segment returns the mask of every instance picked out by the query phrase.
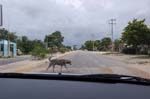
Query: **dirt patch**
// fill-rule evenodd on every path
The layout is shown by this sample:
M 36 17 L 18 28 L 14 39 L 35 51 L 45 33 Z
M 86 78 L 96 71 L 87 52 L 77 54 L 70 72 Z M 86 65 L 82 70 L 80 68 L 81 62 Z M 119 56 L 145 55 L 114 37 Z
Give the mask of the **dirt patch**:
M 45 63 L 41 63 L 43 64 L 39 64 L 38 66 L 32 66 L 19 68 L 15 70 L 16 73 L 29 72 L 37 68 L 39 68 L 45 66 Z M 46 64 L 46 66 L 47 66 L 47 65 Z
M 107 67 L 104 67 L 100 68 L 103 73 L 108 74 L 112 74 L 113 72 L 111 68 Z
M 62 73 L 66 73 L 79 74 L 112 74 L 113 73 L 112 69 L 107 67 L 93 68 L 84 67 L 82 68 L 68 68 L 68 72 L 65 68 L 63 68 Z M 55 69 L 55 73 L 59 73 L 60 72 L 60 68 L 58 67 L 56 68 Z M 47 73 L 53 73 L 52 68 L 51 68 L 47 71 L 45 72 Z M 46 71 L 42 71 L 40 72 L 44 72 Z
M 146 78 L 150 79 L 150 73 L 148 73 L 133 67 L 127 67 L 127 69 L 135 75 L 139 77 Z

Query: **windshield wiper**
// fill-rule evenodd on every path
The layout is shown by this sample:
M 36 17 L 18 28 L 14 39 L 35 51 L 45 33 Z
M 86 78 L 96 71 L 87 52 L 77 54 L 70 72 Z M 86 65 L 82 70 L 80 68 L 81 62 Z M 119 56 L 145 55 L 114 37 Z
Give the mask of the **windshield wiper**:
M 56 74 L 39 74 L 23 73 L 0 73 L 0 78 L 14 78 L 29 79 L 34 79 L 49 80 L 60 80 L 75 81 L 79 81 L 94 82 L 109 83 L 115 84 L 116 83 L 123 83 L 130 84 L 145 85 L 150 86 L 150 79 L 146 79 L 138 77 L 130 76 L 123 75 L 111 74 L 96 74 L 82 75 L 78 75 L 64 74 L 60 73 Z
M 123 75 L 113 74 L 91 74 L 89 75 L 85 75 L 83 76 L 89 78 L 93 79 L 91 78 L 96 79 L 100 79 L 114 81 L 121 83 L 126 83 L 135 84 L 139 84 L 150 85 L 150 79 L 148 79 L 132 76 Z

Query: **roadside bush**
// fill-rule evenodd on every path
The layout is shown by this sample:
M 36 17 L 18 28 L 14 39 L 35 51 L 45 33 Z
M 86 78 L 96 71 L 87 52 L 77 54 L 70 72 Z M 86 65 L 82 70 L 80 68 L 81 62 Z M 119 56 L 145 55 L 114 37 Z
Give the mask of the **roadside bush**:
M 31 53 L 32 55 L 33 56 L 37 59 L 41 59 L 45 58 L 47 53 L 46 49 L 40 46 L 36 46 L 32 51 Z
M 64 48 L 60 48 L 60 52 L 63 53 L 67 52 L 66 51 L 66 49 Z
M 140 54 L 144 55 L 148 55 L 148 51 L 144 50 L 145 51 L 140 51 Z
M 56 53 L 59 52 L 55 50 L 51 48 L 46 51 L 50 54 Z
M 60 50 L 61 53 L 64 53 L 69 51 L 70 50 L 64 47 L 61 47 Z
M 136 49 L 134 48 L 124 48 L 122 51 L 122 53 L 127 54 L 136 54 Z

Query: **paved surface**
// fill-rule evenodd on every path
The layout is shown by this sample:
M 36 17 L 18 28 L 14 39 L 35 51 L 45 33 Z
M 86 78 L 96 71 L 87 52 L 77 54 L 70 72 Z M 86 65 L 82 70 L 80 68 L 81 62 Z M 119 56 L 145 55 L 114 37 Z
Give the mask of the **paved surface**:
M 68 64 L 69 72 L 68 71 L 64 69 L 63 72 L 66 73 L 71 73 L 88 74 L 95 74 L 99 73 L 110 74 L 121 74 L 125 75 L 138 76 L 146 78 L 150 78 L 150 72 L 146 72 L 143 70 L 138 68 L 138 67 L 142 68 L 140 66 L 133 64 L 129 64 L 123 61 L 117 60 L 114 56 L 114 58 L 107 57 L 107 55 L 103 55 L 100 53 L 98 52 L 79 51 L 66 55 L 63 57 L 60 58 L 67 59 L 68 59 L 72 61 L 72 65 L 70 67 Z M 48 70 L 50 71 L 45 71 L 46 66 L 42 67 L 32 71 L 33 72 L 52 72 L 52 69 Z M 60 72 L 60 69 L 58 65 L 55 72 Z M 44 64 L 47 65 L 49 64 Z
M 127 65 L 126 64 L 122 62 L 111 59 L 103 55 L 97 54 L 99 53 L 91 52 L 87 52 L 79 51 L 74 53 L 69 55 L 68 55 L 62 58 L 67 59 L 73 60 L 72 61 L 73 66 L 80 67 L 86 67 L 90 68 L 97 67 L 107 67 L 118 66 L 122 67 Z
M 12 58 L 4 59 L 0 59 L 0 65 L 4 65 L 17 62 L 31 59 L 31 57 L 29 56 L 23 56 L 25 57 L 21 56 L 20 57 Z
M 62 71 L 64 73 L 83 74 L 98 74 L 96 73 L 103 74 L 121 74 L 134 76 L 138 76 L 146 78 L 150 78 L 150 68 L 149 66 L 145 66 L 134 64 L 129 63 L 123 59 L 120 59 L 115 56 L 113 57 L 109 55 L 102 55 L 102 53 L 101 52 L 97 52 L 79 51 L 74 51 L 76 52 L 71 52 L 63 54 L 55 55 L 55 58 L 59 58 L 68 59 L 72 61 L 72 65 L 67 65 L 69 71 L 67 71 L 64 67 Z M 47 58 L 44 60 L 37 61 L 27 60 L 23 61 L 9 64 L 0 66 L 0 72 L 28 72 L 45 73 L 53 73 L 52 68 L 50 68 L 47 72 L 46 69 L 49 63 Z M 56 65 L 55 72 L 60 72 L 60 67 Z
M 37 69 L 42 67 L 43 68 L 45 69 L 47 67 L 48 63 L 48 59 L 40 60 L 34 60 L 30 59 L 33 57 L 27 56 L 20 56 L 15 59 L 14 57 L 12 62 L 11 59 L 7 59 L 6 62 L 7 60 L 7 64 L 0 65 L 0 72 L 16 72 L 20 73 L 25 72 L 31 72 L 33 70 L 37 70 Z M 64 54 L 58 53 L 53 55 L 54 57 L 52 58 L 56 58 L 61 57 L 70 53 L 70 52 Z M 10 63 L 8 62 L 11 61 Z M 3 61 L 2 59 L 1 61 Z
M 101 53 L 95 52 L 81 51 L 77 51 L 70 54 L 66 55 L 60 58 L 67 59 L 68 59 L 72 61 L 72 65 L 71 66 L 67 65 L 69 69 L 69 71 L 67 71 L 64 67 L 63 72 L 64 73 L 71 73 L 88 74 L 95 74 L 99 73 L 110 74 L 122 74 L 126 75 L 139 76 L 143 77 L 148 78 L 150 77 L 150 69 L 146 72 L 137 68 L 134 67 L 137 67 L 133 64 L 129 64 L 123 61 L 117 60 L 116 61 L 115 57 L 113 58 L 107 57 L 107 55 L 102 55 Z M 52 73 L 52 69 L 51 67 L 48 71 L 44 70 L 47 68 L 48 64 L 47 62 L 46 64 L 44 64 L 39 68 L 37 68 L 31 71 L 32 72 L 41 72 Z M 56 65 L 55 72 L 60 72 L 60 67 Z

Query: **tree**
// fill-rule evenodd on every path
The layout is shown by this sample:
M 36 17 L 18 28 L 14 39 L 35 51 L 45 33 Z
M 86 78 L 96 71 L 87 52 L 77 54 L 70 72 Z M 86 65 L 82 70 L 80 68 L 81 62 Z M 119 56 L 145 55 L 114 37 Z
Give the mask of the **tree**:
M 34 48 L 37 46 L 37 45 L 42 47 L 45 48 L 45 47 L 44 43 L 40 40 L 34 39 L 36 40 L 32 40 L 32 42 L 30 39 L 30 42 Z
M 37 47 L 35 46 L 40 46 L 44 48 L 45 48 L 45 47 L 42 41 L 40 40 L 29 40 L 28 37 L 24 36 L 22 36 L 20 40 L 19 38 L 17 41 L 18 50 L 19 48 L 24 54 L 28 54 L 35 48 Z
M 87 41 L 83 44 L 85 45 L 82 45 L 80 49 L 86 49 L 90 51 L 96 50 L 100 50 L 101 48 L 101 41 L 100 40 L 96 40 L 94 41 L 90 40 L 88 41 Z M 93 49 L 93 47 L 94 47 L 94 48 Z
M 63 53 L 67 52 L 71 49 L 69 49 L 64 46 L 63 45 L 60 49 L 60 52 Z
M 106 37 L 101 40 L 101 44 L 102 50 L 106 51 L 110 49 L 109 46 L 110 46 L 112 42 L 110 38 L 108 37 Z
M 150 39 L 149 37 L 150 33 L 150 29 L 148 27 L 145 23 L 145 19 L 141 20 L 134 19 L 133 21 L 128 23 L 128 24 L 125 28 L 123 33 L 122 34 L 122 38 L 123 42 L 129 45 L 130 45 L 134 46 L 132 47 L 136 49 L 136 53 L 138 53 L 138 46 L 142 46 L 143 47 L 145 45 L 149 45 L 149 39 Z
M 0 30 L 0 39 L 11 40 L 9 41 L 15 42 L 17 38 L 16 34 L 12 32 L 10 32 L 4 28 L 3 28 L 1 29 Z
M 132 20 L 134 21 L 128 23 L 128 24 L 125 28 L 123 33 L 122 34 L 122 40 L 129 45 L 133 45 L 134 47 L 138 47 L 136 46 L 143 44 L 141 45 L 146 44 L 147 44 L 148 39 L 147 36 L 148 36 L 150 32 L 149 33 L 149 29 L 145 23 L 145 19 L 143 20 L 139 20 L 139 21 L 136 19 Z
M 96 40 L 95 42 L 94 40 L 94 46 L 95 48 L 93 49 L 98 50 L 100 51 L 101 49 L 101 41 L 100 40 Z
M 22 36 L 21 41 L 19 38 L 17 41 L 17 45 L 18 47 L 23 53 L 28 54 L 30 51 L 31 53 L 32 48 L 33 50 L 33 45 L 32 44 L 26 36 Z
M 60 48 L 63 44 L 62 43 L 64 39 L 64 37 L 62 36 L 60 31 L 57 31 L 49 35 L 46 35 L 44 41 L 44 42 L 48 44 L 48 47 L 55 47 Z
M 69 50 L 72 50 L 72 47 L 70 46 L 63 46 Z
M 90 41 L 86 41 L 84 44 L 85 49 L 87 49 L 89 51 L 93 51 L 93 45 L 94 41 L 88 40 Z
M 37 43 L 34 45 L 34 48 L 31 53 L 33 57 L 34 56 L 36 59 L 42 59 L 46 57 L 46 54 L 47 52 L 45 48 L 46 47 L 42 47 L 41 44 Z
M 116 39 L 114 42 L 114 50 L 118 52 L 120 51 L 120 46 L 121 48 L 122 43 L 120 39 Z
M 85 48 L 86 50 L 85 45 L 82 45 L 80 48 L 80 50 L 85 50 Z

